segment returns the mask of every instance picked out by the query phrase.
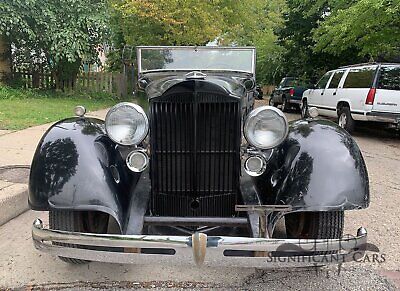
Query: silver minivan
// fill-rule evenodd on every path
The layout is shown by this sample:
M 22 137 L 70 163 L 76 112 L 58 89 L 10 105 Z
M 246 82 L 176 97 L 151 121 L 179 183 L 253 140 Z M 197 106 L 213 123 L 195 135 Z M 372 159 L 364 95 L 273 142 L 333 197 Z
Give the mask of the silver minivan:
M 398 128 L 400 127 L 400 64 L 396 63 L 372 63 L 370 64 L 361 64 L 343 67 L 327 72 L 318 82 L 313 88 L 305 91 L 302 98 L 302 116 L 305 117 L 308 111 L 308 107 L 317 107 L 320 115 L 337 118 L 338 124 L 343 128 L 350 132 L 355 129 L 355 121 L 371 121 L 382 122 Z

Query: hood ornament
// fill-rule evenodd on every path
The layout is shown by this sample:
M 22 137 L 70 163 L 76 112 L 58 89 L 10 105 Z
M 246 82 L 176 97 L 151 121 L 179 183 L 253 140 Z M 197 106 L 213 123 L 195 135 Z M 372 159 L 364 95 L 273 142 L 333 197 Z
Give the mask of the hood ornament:
M 185 76 L 186 79 L 204 79 L 208 76 L 207 75 L 199 71 L 194 71 L 187 73 Z

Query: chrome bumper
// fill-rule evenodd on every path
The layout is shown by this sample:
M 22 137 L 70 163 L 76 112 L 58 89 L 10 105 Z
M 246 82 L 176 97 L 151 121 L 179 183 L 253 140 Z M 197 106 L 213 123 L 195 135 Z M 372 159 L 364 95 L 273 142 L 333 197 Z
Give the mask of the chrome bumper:
M 400 113 L 380 112 L 375 111 L 371 111 L 366 113 L 367 120 L 370 121 L 382 122 L 391 123 L 399 125 L 400 123 Z
M 301 98 L 299 99 L 291 99 L 290 98 L 289 103 L 293 104 L 297 104 L 300 105 L 302 103 Z
M 130 263 L 143 264 L 159 264 L 164 263 L 181 265 L 188 261 L 194 262 L 198 265 L 221 266 L 255 267 L 260 268 L 297 267 L 325 265 L 332 263 L 338 264 L 361 259 L 364 255 L 367 238 L 367 234 L 365 228 L 360 228 L 356 236 L 350 236 L 340 239 L 277 239 L 217 236 L 208 236 L 201 233 L 197 233 L 191 236 L 134 235 L 92 234 L 53 230 L 44 228 L 41 219 L 36 219 L 33 224 L 32 235 L 34 245 L 38 250 L 59 256 L 95 261 L 126 264 Z M 301 256 L 295 256 L 293 251 L 300 251 L 337 251 L 337 254 Z M 140 253 L 140 249 L 165 249 L 174 250 L 174 255 Z M 226 250 L 241 251 L 256 251 L 255 256 L 233 256 L 224 254 Z M 270 252 L 284 252 L 285 256 L 273 257 Z M 114 248 L 114 250 L 95 250 L 93 247 Z M 52 245 L 52 242 L 75 245 L 71 246 Z M 86 246 L 91 249 L 84 248 Z

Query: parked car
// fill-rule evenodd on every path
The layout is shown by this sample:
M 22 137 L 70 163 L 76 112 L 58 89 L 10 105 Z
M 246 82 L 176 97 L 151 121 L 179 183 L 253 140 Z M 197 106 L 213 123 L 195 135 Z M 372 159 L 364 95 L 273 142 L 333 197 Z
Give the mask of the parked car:
M 370 64 L 361 64 L 344 67 L 327 72 L 318 82 L 315 87 L 304 92 L 302 102 L 303 106 L 302 115 L 305 116 L 307 112 L 307 107 L 312 106 L 317 107 L 320 115 L 331 117 L 336 117 L 339 126 L 345 129 L 349 132 L 353 131 L 355 126 L 355 121 L 371 121 L 384 123 L 390 126 L 399 128 L 400 118 L 400 64 L 376 63 Z
M 37 218 L 31 232 L 36 249 L 59 256 L 64 261 L 76 264 L 94 260 L 116 263 L 136 263 L 139 256 L 145 257 L 146 264 L 174 263 L 182 264 L 192 257 L 196 264 L 250 266 L 255 267 L 309 265 L 346 262 L 355 257 L 362 258 L 367 237 L 365 229 L 360 228 L 355 236 L 343 236 L 344 211 L 365 208 L 369 205 L 368 173 L 361 152 L 351 136 L 331 121 L 314 119 L 300 120 L 289 124 L 284 114 L 278 108 L 267 106 L 254 108 L 255 82 L 255 48 L 183 47 L 139 47 L 137 51 L 140 95 L 143 107 L 133 103 L 123 102 L 112 107 L 104 120 L 86 117 L 84 107 L 76 107 L 76 116 L 56 122 L 43 136 L 34 155 L 29 179 L 29 205 L 33 210 L 49 212 L 49 229 Z
M 281 81 L 276 89 L 274 89 L 272 93 L 269 101 L 269 105 L 274 106 L 282 105 L 282 110 L 285 112 L 290 108 L 294 106 L 300 109 L 300 106 L 303 93 L 307 88 L 300 82 L 298 78 L 290 77 L 284 77 Z

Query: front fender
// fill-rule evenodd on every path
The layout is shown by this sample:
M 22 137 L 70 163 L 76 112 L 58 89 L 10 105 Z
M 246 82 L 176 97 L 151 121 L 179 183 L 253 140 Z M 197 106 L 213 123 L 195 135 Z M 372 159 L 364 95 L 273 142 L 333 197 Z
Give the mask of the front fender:
M 45 133 L 38 146 L 32 162 L 29 183 L 29 203 L 32 209 L 37 210 L 65 209 L 72 210 L 89 210 L 105 212 L 114 217 L 121 229 L 129 199 L 129 194 L 139 177 L 132 177 L 133 173 L 127 170 L 123 159 L 117 147 L 106 135 L 104 129 L 104 122 L 98 119 L 90 118 L 71 118 L 59 122 L 54 125 Z M 119 174 L 119 181 L 115 177 L 116 170 Z
M 345 210 L 365 208 L 369 206 L 369 183 L 367 169 L 360 150 L 355 142 L 349 134 L 334 123 L 326 120 L 301 120 L 291 123 L 288 139 L 274 151 L 268 163 L 267 171 L 261 176 L 253 179 L 257 190 L 265 204 L 280 204 L 291 205 L 294 211 L 308 211 Z

